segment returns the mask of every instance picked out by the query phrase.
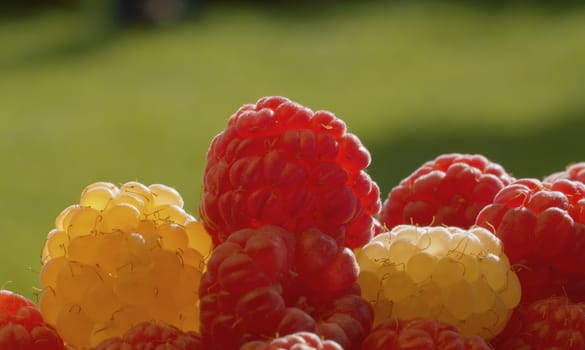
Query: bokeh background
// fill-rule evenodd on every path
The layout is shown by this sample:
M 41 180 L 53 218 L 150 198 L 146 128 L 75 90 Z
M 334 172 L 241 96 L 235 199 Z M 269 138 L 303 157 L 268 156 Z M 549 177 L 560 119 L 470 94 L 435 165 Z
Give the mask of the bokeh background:
M 585 4 L 567 1 L 440 0 L 254 1 L 187 0 L 143 1 L 42 0 L 0 1 L 0 286 L 33 297 L 38 283 L 41 248 L 58 212 L 77 201 L 83 188 L 94 181 L 162 183 L 176 187 L 184 197 L 187 209 L 196 215 L 207 146 L 238 107 L 266 95 L 284 95 L 311 108 L 330 110 L 347 122 L 350 131 L 358 135 L 373 156 L 370 173 L 380 186 L 384 199 L 390 189 L 422 163 L 446 152 L 479 153 L 502 165 L 516 177 L 543 177 L 585 157 Z

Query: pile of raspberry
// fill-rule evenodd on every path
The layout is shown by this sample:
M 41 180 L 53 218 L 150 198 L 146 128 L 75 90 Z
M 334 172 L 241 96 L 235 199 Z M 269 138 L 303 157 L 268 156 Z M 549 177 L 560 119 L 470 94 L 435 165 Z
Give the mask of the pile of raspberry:
M 448 153 L 425 162 L 389 191 L 383 203 L 378 185 L 366 172 L 372 156 L 357 136 L 349 132 L 345 122 L 330 111 L 313 110 L 284 97 L 268 96 L 241 107 L 228 119 L 226 128 L 212 139 L 207 154 L 197 218 L 185 211 L 182 196 L 172 187 L 160 184 L 147 186 L 135 181 L 119 185 L 101 181 L 88 185 L 78 201 L 59 214 L 41 252 L 40 299 L 38 304 L 10 291 L 0 291 L 0 349 L 45 350 L 249 350 L 304 349 L 343 350 L 552 349 L 585 350 L 585 219 L 585 163 L 576 163 L 543 179 L 515 178 L 502 166 L 479 154 Z
M 585 349 L 585 258 L 585 166 L 583 162 L 569 165 L 566 169 L 540 179 L 532 178 L 514 178 L 501 166 L 480 155 L 458 154 L 444 154 L 423 164 L 391 190 L 382 208 L 379 221 L 390 231 L 398 229 L 400 225 L 431 226 L 457 226 L 464 229 L 476 230 L 482 228 L 492 233 L 501 243 L 503 258 L 509 263 L 521 286 L 521 299 L 506 317 L 501 330 L 486 337 L 494 349 Z M 400 254 L 404 257 L 416 256 L 416 253 L 399 251 L 387 255 Z M 387 272 L 392 265 L 390 260 L 379 261 Z M 371 270 L 372 263 L 368 261 L 365 266 Z M 374 253 L 379 256 L 380 248 L 375 248 Z M 494 318 L 493 325 L 502 318 Z M 437 242 L 428 242 L 431 248 Z M 407 264 L 404 271 L 410 271 Z M 454 318 L 451 324 L 458 324 Z

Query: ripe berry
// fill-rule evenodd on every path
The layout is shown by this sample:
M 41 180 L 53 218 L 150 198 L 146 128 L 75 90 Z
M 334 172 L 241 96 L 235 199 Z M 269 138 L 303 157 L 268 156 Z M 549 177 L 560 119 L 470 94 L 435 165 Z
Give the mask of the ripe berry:
M 293 233 L 300 234 L 310 228 L 316 228 L 352 248 L 363 246 L 374 234 L 374 216 L 378 214 L 380 207 L 379 188 L 364 170 L 370 163 L 370 154 L 355 135 L 347 132 L 345 123 L 329 111 L 314 111 L 282 97 L 264 97 L 255 104 L 244 105 L 230 118 L 226 129 L 214 138 L 208 150 L 203 182 L 203 196 L 199 211 L 203 222 L 216 245 L 226 240 L 230 234 L 240 229 L 273 225 L 280 226 Z
M 565 170 L 550 175 L 544 178 L 543 182 L 553 182 L 557 180 L 564 179 L 578 181 L 585 184 L 585 162 L 581 162 L 568 165 Z
M 498 164 L 492 162 L 480 155 L 460 154 L 445 154 L 425 163 L 391 190 L 383 205 L 379 218 L 382 224 L 390 229 L 399 224 L 410 224 L 422 226 L 454 226 L 462 228 L 469 228 L 475 221 L 476 216 L 481 209 L 491 203 L 496 193 L 504 186 L 512 182 L 512 177 Z
M 68 207 L 57 217 L 54 228 L 48 235 L 42 254 L 41 282 L 43 290 L 40 302 L 40 309 L 47 322 L 54 325 L 69 346 L 80 349 L 97 345 L 101 340 L 121 335 L 134 324 L 147 320 L 163 321 L 187 331 L 199 329 L 197 291 L 205 260 L 211 249 L 211 240 L 200 223 L 184 211 L 182 198 L 173 188 L 158 184 L 147 187 L 137 182 L 130 182 L 118 187 L 110 183 L 97 182 L 86 187 L 82 193 L 79 204 Z
M 374 328 L 364 341 L 361 350 L 412 350 L 416 349 L 433 350 L 449 350 L 453 349 L 464 350 L 491 350 L 490 346 L 479 336 L 463 337 L 459 332 L 455 326 L 429 319 L 417 318 L 405 320 L 388 319 Z
M 239 350 L 342 350 L 343 348 L 335 342 L 331 340 L 322 340 L 317 334 L 308 332 L 299 332 L 266 341 L 255 341 L 249 342 L 243 345 Z
M 585 278 L 585 256 L 583 252 L 585 248 L 585 184 L 563 179 L 550 182 L 541 182 L 535 179 L 520 179 L 502 189 L 496 196 L 493 203 L 482 210 L 478 216 L 476 224 L 492 230 L 502 241 L 505 252 L 516 269 L 523 286 L 523 297 L 525 301 L 543 298 L 554 294 L 563 295 L 566 285 Z
M 502 330 L 512 310 L 520 302 L 521 288 L 516 274 L 512 271 L 498 239 L 486 229 L 475 227 L 469 230 L 453 227 L 418 227 L 411 225 L 399 225 L 390 231 L 378 235 L 362 248 L 357 257 L 361 271 L 358 280 L 364 298 L 372 303 L 375 315 L 374 327 L 388 319 L 430 318 L 455 325 L 464 336 L 479 335 L 485 338 L 492 338 Z
M 156 350 L 160 349 L 169 350 L 205 350 L 199 336 L 196 332 L 185 332 L 173 326 L 166 324 L 151 322 L 141 322 L 128 330 L 120 337 L 115 337 L 103 341 L 93 350 L 142 350 L 151 349 Z
M 37 309 L 34 303 L 22 296 L 6 290 L 0 290 L 0 349 L 39 350 L 65 350 L 63 341 L 55 329 L 44 321 L 40 313 Z
M 585 349 L 585 303 L 575 303 L 564 297 L 551 297 L 520 305 L 515 311 L 507 327 L 494 342 L 498 350 L 530 350 L 549 349 L 580 350 Z
M 214 248 L 200 286 L 201 313 L 201 335 L 209 349 L 236 350 L 245 343 L 256 340 L 263 340 L 303 331 L 316 333 L 324 338 L 333 340 L 346 349 L 359 349 L 359 344 L 370 328 L 373 317 L 371 307 L 359 294 L 359 289 L 355 282 L 358 275 L 358 266 L 352 251 L 348 248 L 338 244 L 331 237 L 313 229 L 300 234 L 293 234 L 277 226 L 265 226 L 255 229 L 244 229 L 231 234 L 228 239 Z

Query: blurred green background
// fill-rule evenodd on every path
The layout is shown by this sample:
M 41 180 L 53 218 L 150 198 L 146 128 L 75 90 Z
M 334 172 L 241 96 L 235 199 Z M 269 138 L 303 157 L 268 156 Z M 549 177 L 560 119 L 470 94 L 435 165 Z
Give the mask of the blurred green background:
M 38 282 L 40 250 L 58 212 L 77 201 L 83 188 L 94 181 L 160 183 L 175 186 L 183 195 L 188 211 L 196 213 L 207 146 L 214 135 L 221 131 L 229 117 L 241 104 L 253 102 L 265 95 L 284 95 L 313 109 L 329 109 L 342 118 L 372 153 L 370 172 L 386 196 L 390 189 L 422 163 L 446 152 L 480 153 L 501 164 L 516 177 L 541 177 L 564 168 L 569 162 L 585 161 L 585 7 L 577 3 L 542 2 L 420 1 L 270 2 L 209 2 L 189 6 L 178 18 L 119 20 L 112 2 L 56 1 L 48 6 L 39 0 L 12 6 L 4 4 L 0 16 L 0 167 L 0 285 L 31 297 Z

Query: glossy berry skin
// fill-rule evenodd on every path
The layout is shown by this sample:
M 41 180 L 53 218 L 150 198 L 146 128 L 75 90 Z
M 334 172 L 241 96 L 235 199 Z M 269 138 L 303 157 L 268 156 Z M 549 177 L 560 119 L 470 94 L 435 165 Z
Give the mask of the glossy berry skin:
M 585 162 L 581 162 L 568 165 L 564 171 L 557 172 L 550 175 L 544 178 L 543 182 L 553 182 L 557 180 L 564 179 L 575 181 L 578 181 L 585 184 Z
M 521 305 L 516 310 L 506 329 L 494 342 L 496 349 L 501 350 L 546 350 L 550 349 L 579 350 L 585 349 L 585 303 L 575 303 L 565 297 L 550 297 Z
M 22 296 L 6 290 L 0 290 L 0 349 L 29 350 L 65 350 L 63 341 L 52 326 L 45 323 L 40 313 L 37 309 L 34 303 Z
M 249 342 L 243 345 L 239 350 L 342 350 L 343 348 L 334 341 L 321 339 L 317 334 L 308 332 L 298 332 L 266 341 L 255 341 Z
M 491 348 L 481 337 L 477 336 L 465 337 L 461 336 L 456 327 L 430 319 L 415 318 L 407 320 L 389 319 L 375 327 L 363 342 L 361 350 L 490 350 Z
M 378 214 L 381 205 L 378 186 L 365 171 L 371 160 L 370 154 L 355 135 L 347 132 L 345 123 L 329 111 L 315 111 L 282 97 L 269 96 L 258 100 L 256 104 L 244 105 L 230 117 L 226 129 L 213 139 L 207 153 L 207 161 L 204 171 L 203 197 L 198 210 L 207 231 L 212 235 L 215 245 L 225 241 L 230 234 L 240 229 L 272 225 L 280 226 L 291 232 L 299 234 L 311 228 L 316 228 L 352 248 L 364 245 L 374 234 L 374 216 Z
M 454 226 L 462 228 L 469 228 L 475 222 L 476 216 L 481 209 L 492 202 L 495 195 L 501 188 L 510 183 L 513 179 L 500 165 L 490 161 L 481 155 L 451 153 L 442 155 L 425 163 L 391 190 L 383 205 L 379 218 L 381 223 L 389 230 L 400 224 L 411 224 L 421 226 Z
M 563 179 L 548 183 L 533 179 L 519 179 L 501 190 L 494 199 L 494 203 L 486 207 L 479 213 L 476 224 L 489 229 L 502 240 L 504 250 L 510 261 L 515 267 L 523 287 L 523 302 L 542 298 L 552 295 L 564 295 L 568 286 L 585 278 L 585 202 L 585 184 Z
M 245 343 L 258 340 L 262 341 L 302 331 L 316 333 L 323 338 L 333 340 L 347 350 L 358 349 L 361 341 L 370 328 L 373 321 L 372 307 L 361 297 L 356 281 L 359 270 L 354 254 L 349 248 L 338 245 L 331 237 L 316 230 L 309 230 L 297 236 L 277 226 L 264 226 L 256 229 L 244 229 L 236 232 L 215 248 L 208 262 L 207 269 L 202 278 L 199 292 L 201 323 L 201 335 L 209 350 L 219 349 L 224 350 L 237 349 Z
M 167 324 L 151 322 L 141 322 L 126 331 L 123 336 L 109 339 L 103 341 L 93 350 L 195 350 L 205 350 L 199 336 L 196 332 L 185 332 L 173 326 Z

